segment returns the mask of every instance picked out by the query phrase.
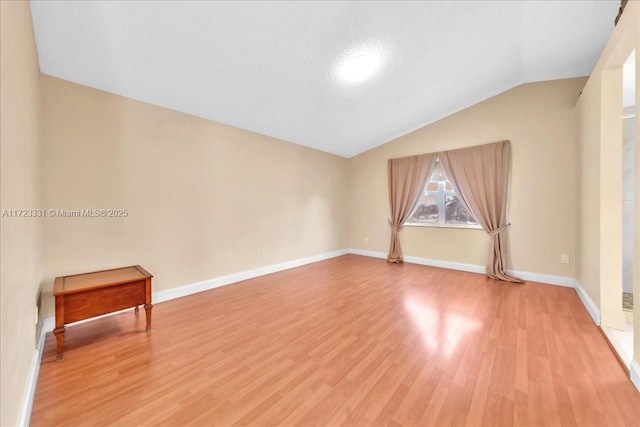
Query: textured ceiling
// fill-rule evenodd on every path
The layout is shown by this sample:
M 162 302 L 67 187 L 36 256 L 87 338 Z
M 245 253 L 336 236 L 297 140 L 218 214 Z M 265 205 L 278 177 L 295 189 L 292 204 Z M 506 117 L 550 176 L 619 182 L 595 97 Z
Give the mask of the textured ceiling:
M 45 74 L 346 157 L 356 155 L 522 83 L 589 75 L 611 32 L 619 1 L 564 1 L 299 2 L 71 1 L 31 1 L 41 71 Z M 336 68 L 343 58 L 361 47 L 379 50 L 385 54 L 381 70 L 369 80 L 351 87 L 336 80 Z

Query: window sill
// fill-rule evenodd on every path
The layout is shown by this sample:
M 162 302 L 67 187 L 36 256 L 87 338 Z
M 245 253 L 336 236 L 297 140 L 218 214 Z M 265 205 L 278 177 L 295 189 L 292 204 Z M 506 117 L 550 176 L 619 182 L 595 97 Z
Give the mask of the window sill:
M 429 224 L 409 223 L 405 223 L 402 227 L 410 227 L 433 228 L 445 228 L 466 229 L 479 230 L 483 230 L 480 225 L 467 225 L 445 224 Z

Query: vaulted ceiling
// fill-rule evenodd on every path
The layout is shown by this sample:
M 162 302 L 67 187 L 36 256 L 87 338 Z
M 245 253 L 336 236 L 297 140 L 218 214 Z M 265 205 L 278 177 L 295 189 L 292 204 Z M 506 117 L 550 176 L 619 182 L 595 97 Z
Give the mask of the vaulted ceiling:
M 31 1 L 41 71 L 45 74 L 346 157 L 360 153 L 518 85 L 529 82 L 589 75 L 613 29 L 619 1 L 558 1 L 292 2 L 84 1 Z M 338 68 L 344 61 L 364 50 L 379 53 L 379 67 L 369 79 L 350 85 L 339 78 Z

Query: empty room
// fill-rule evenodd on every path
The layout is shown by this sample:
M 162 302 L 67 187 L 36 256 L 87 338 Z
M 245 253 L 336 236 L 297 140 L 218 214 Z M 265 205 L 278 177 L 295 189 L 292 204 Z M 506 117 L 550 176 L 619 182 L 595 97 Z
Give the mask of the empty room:
M 640 426 L 640 211 L 635 204 L 640 196 L 640 121 L 636 112 L 640 79 L 640 2 L 623 0 L 493 1 L 0 1 L 0 214 L 0 426 L 164 425 L 225 426 Z

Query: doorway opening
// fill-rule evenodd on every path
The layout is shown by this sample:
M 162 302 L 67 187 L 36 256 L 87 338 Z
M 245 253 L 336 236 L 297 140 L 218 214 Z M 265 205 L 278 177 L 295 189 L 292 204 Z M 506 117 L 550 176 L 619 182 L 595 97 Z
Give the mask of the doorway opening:
M 623 192 L 622 207 L 622 237 L 622 267 L 623 291 L 622 305 L 627 323 L 633 323 L 633 297 L 634 227 L 634 208 L 635 204 L 634 197 L 635 156 L 637 131 L 636 127 L 635 74 L 636 54 L 635 49 L 623 64 L 623 165 L 622 188 Z

